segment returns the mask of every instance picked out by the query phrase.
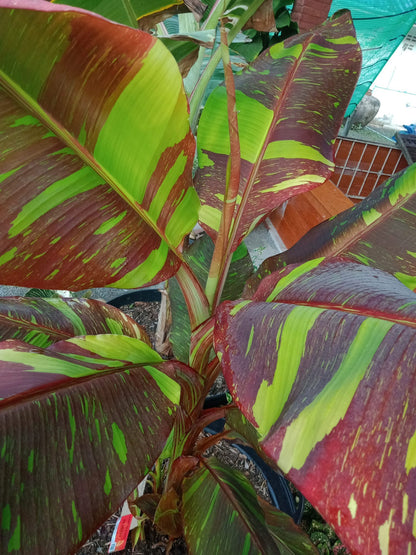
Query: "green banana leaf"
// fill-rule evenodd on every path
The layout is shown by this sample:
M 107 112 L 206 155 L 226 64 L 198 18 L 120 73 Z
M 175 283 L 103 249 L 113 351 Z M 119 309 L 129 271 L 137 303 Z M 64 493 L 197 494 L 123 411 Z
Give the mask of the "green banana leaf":
M 333 527 L 342 541 L 355 553 L 390 553 L 411 552 L 416 546 L 414 531 L 416 462 L 415 454 L 416 436 L 416 295 L 390 274 L 350 261 L 316 259 L 297 266 L 292 265 L 269 277 L 258 293 L 258 300 L 229 302 L 220 306 L 214 333 L 215 345 L 229 389 L 237 405 L 257 431 L 262 449 L 281 469 Z
M 110 335 L 84 336 L 56 343 L 48 349 L 40 349 L 18 341 L 9 340 L 0 343 L 0 465 L 2 526 L 0 553 L 38 554 L 74 552 L 117 508 L 149 470 L 163 448 L 173 426 L 181 392 L 181 375 L 193 380 L 193 372 L 180 363 L 164 361 L 147 345 L 135 338 Z
M 200 19 L 205 10 L 205 5 L 198 0 L 68 0 L 65 4 L 73 7 L 80 8 L 94 12 L 103 16 L 110 20 L 137 28 L 138 24 L 138 19 L 140 28 L 146 30 L 164 19 L 174 14 L 192 11 L 196 18 Z
M 132 0 L 69 0 L 65 1 L 65 5 L 83 9 L 94 12 L 108 19 L 125 25 L 129 25 L 137 28 L 137 17 L 134 10 Z M 52 2 L 57 4 L 61 3 L 54 0 L 49 0 Z M 151 0 L 147 3 L 151 4 Z
M 62 298 L 62 294 L 57 290 L 46 289 L 32 288 L 26 291 L 24 295 L 26 297 L 50 298 Z
M 364 200 L 351 208 L 313 228 L 291 248 L 279 255 L 266 259 L 259 268 L 255 278 L 251 280 L 247 287 L 247 295 L 251 296 L 263 277 L 286 265 L 301 262 L 321 256 L 329 257 L 336 256 L 390 272 L 412 290 L 416 289 L 416 163 L 397 174 L 378 187 Z
M 242 1 L 238 0 L 224 0 L 221 7 L 222 11 L 221 14 L 224 18 L 226 26 L 230 28 L 237 24 L 239 19 L 246 17 L 246 13 L 256 2 L 256 0 L 246 0 Z M 250 28 L 256 28 L 256 24 L 259 23 L 262 28 L 264 19 L 272 19 L 273 11 L 269 0 L 262 1 L 248 21 Z M 218 9 L 219 3 L 215 0 L 204 0 L 204 2 L 207 6 L 203 17 L 203 21 L 213 10 Z
M 0 267 L 2 283 L 42 288 L 78 290 L 96 286 L 131 288 L 162 281 L 175 273 L 181 263 L 180 244 L 197 220 L 199 201 L 192 185 L 194 142 L 188 123 L 188 107 L 180 73 L 170 54 L 158 40 L 145 33 L 112 23 L 92 13 L 39 1 L 21 2 L 18 10 L 12 0 L 0 0 L 0 202 L 5 209 L 0 230 Z
M 288 198 L 302 191 L 310 189 L 325 181 L 333 170 L 333 143 L 347 106 L 359 71 L 361 55 L 349 13 L 341 13 L 310 33 L 294 37 L 273 46 L 259 57 L 251 66 L 235 78 L 236 92 L 236 107 L 240 137 L 241 159 L 240 185 L 233 220 L 234 248 L 270 212 Z M 196 176 L 196 186 L 202 203 L 200 223 L 214 239 L 217 235 L 224 198 L 230 147 L 227 111 L 227 96 L 225 87 L 219 87 L 210 96 L 201 117 L 198 129 L 198 152 L 199 170 Z
M 201 462 L 201 466 L 188 478 L 183 481 L 182 514 L 184 525 L 184 535 L 191 554 L 220 553 L 226 555 L 241 553 L 249 555 L 260 554 L 275 555 L 279 553 L 286 555 L 294 553 L 300 554 L 317 553 L 309 538 L 298 529 L 298 537 L 294 536 L 294 544 L 298 550 L 279 551 L 281 544 L 275 540 L 275 535 L 280 536 L 276 526 L 271 531 L 267 526 L 265 514 L 250 483 L 243 474 L 212 458 Z M 214 545 L 213 538 L 218 539 Z M 293 523 L 293 528 L 297 528 Z
M 151 0 L 151 4 L 148 0 L 131 0 L 138 20 L 139 28 L 146 30 L 153 28 L 160 22 L 174 15 L 183 13 L 192 12 L 197 21 L 201 20 L 206 10 L 206 4 L 198 0 Z
M 0 299 L 0 341 L 11 339 L 19 340 L 38 347 L 45 347 L 62 340 L 81 335 L 115 334 L 127 336 L 142 340 L 150 345 L 150 341 L 144 329 L 131 318 L 116 308 L 99 301 L 88 299 L 38 298 L 4 297 Z
M 259 498 L 260 505 L 264 512 L 268 528 L 275 540 L 281 555 L 299 555 L 318 554 L 319 552 L 302 528 L 296 525 L 291 517 L 285 513 L 276 509 Z

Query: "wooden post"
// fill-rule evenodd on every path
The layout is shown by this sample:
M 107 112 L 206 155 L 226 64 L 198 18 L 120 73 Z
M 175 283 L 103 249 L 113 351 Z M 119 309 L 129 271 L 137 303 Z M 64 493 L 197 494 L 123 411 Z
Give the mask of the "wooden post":
M 293 21 L 297 22 L 299 26 L 299 31 L 302 32 L 306 31 L 320 24 L 326 20 L 331 6 L 332 0 L 295 0 L 295 2 L 291 17 Z

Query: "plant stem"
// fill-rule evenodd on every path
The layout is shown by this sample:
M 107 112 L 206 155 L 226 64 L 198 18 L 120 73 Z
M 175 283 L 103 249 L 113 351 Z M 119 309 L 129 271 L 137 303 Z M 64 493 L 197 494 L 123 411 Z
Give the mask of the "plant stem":
M 201 103 L 206 87 L 212 76 L 217 66 L 221 59 L 221 51 L 219 47 L 213 54 L 196 85 L 189 98 L 190 102 L 190 122 L 192 130 L 195 131 Z M 254 14 L 265 0 L 255 0 L 244 12 L 238 19 L 236 23 L 230 30 L 228 34 L 228 46 L 233 40 L 253 14 Z M 224 12 L 230 0 L 223 0 L 222 7 L 220 2 L 216 2 L 209 17 L 209 24 L 207 21 L 204 28 L 210 29 L 216 27 L 221 10 Z
M 214 29 L 217 25 L 223 12 L 224 12 L 231 0 L 216 0 L 213 6 L 209 15 L 204 23 L 201 28 L 203 30 L 210 29 Z
M 198 71 L 198 73 L 192 88 L 190 88 L 190 80 L 185 78 L 185 83 L 187 92 L 190 91 L 189 97 L 190 103 L 190 124 L 192 130 L 195 134 L 199 109 L 202 99 L 204 93 L 220 58 L 219 57 L 216 63 L 210 71 L 203 70 L 202 75 L 200 72 L 206 52 L 206 48 L 202 46 L 199 50 L 198 60 L 194 65 Z M 228 5 L 231 0 L 217 0 L 214 4 L 210 12 L 201 29 L 204 30 L 215 30 L 221 15 Z M 193 105 L 195 110 L 193 114 Z
M 184 261 L 175 276 L 185 299 L 190 319 L 191 327 L 192 330 L 209 318 L 211 314 L 208 300 L 200 284 L 190 268 Z
M 192 427 L 189 432 L 184 445 L 183 450 L 183 454 L 194 454 L 195 443 L 198 437 L 203 430 L 207 426 L 211 423 L 215 421 L 225 417 L 230 408 L 236 405 L 226 405 L 224 406 L 218 407 L 211 409 L 202 410 L 199 418 Z
M 206 450 L 215 445 L 220 441 L 227 438 L 230 434 L 230 430 L 227 430 L 202 439 L 196 442 L 195 451 L 195 455 L 202 455 Z
M 189 97 L 190 105 L 190 125 L 193 132 L 195 133 L 197 125 L 201 103 L 207 86 L 221 58 L 221 54 L 218 48 L 212 55 L 206 67 L 203 71 L 194 89 Z
M 236 109 L 236 102 L 234 76 L 232 71 L 225 27 L 222 21 L 221 30 L 221 51 L 223 59 L 225 80 L 227 95 L 227 105 L 230 147 L 230 154 L 227 167 L 226 184 L 221 221 L 210 267 L 205 292 L 211 305 L 214 309 L 219 302 L 231 259 L 231 252 L 226 256 L 230 238 L 230 233 L 233 223 L 233 219 L 240 182 L 241 158 L 238 127 L 238 121 Z
M 214 319 L 211 317 L 202 324 L 195 330 L 191 337 L 190 356 L 189 361 L 192 368 L 197 372 L 205 375 L 213 342 Z

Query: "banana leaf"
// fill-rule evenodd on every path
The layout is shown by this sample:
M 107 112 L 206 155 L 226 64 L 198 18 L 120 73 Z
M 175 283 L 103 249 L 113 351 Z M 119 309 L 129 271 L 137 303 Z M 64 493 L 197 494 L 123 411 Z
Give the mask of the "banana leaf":
M 378 187 L 363 201 L 338 215 L 314 227 L 291 248 L 279 255 L 266 259 L 259 268 L 255 278 L 251 280 L 247 287 L 247 295 L 250 296 L 259 284 L 261 279 L 278 269 L 290 264 L 296 263 L 323 256 L 328 257 L 336 256 L 390 272 L 412 290 L 416 290 L 416 163 L 397 174 Z
M 137 18 L 140 29 L 147 30 L 154 28 L 156 24 L 174 15 L 183 13 L 192 12 L 196 20 L 199 21 L 206 10 L 206 4 L 198 0 L 151 0 L 151 6 L 148 0 L 132 0 L 132 4 Z
M 0 281 L 4 284 L 71 290 L 105 286 L 134 288 L 162 281 L 175 273 L 181 263 L 180 244 L 197 220 L 199 201 L 192 185 L 192 164 L 194 153 L 194 140 L 189 128 L 187 103 L 179 70 L 164 46 L 152 36 L 108 21 L 92 13 L 39 1 L 21 2 L 18 9 L 12 0 L 0 0 L 0 7 L 0 199 L 5 211 L 0 226 Z
M 117 309 L 100 301 L 88 299 L 37 298 L 4 297 L 0 299 L 0 341 L 11 339 L 19 340 L 38 347 L 45 347 L 62 340 L 81 335 L 116 334 L 137 338 L 150 345 L 150 341 L 145 330 L 131 318 Z
M 283 555 L 317 553 L 309 538 L 298 529 L 292 522 L 291 526 L 294 533 L 292 542 L 290 542 L 288 530 L 281 531 L 281 522 L 273 509 L 266 504 L 261 505 L 251 484 L 243 474 L 212 458 L 201 462 L 201 466 L 188 478 L 184 479 L 184 491 L 182 499 L 182 513 L 184 524 L 184 535 L 191 553 L 221 553 L 225 555 L 240 553 L 253 555 L 259 553 L 273 555 L 279 553 Z M 267 526 L 265 513 L 273 524 L 272 530 Z M 217 540 L 218 550 L 213 543 L 214 536 Z M 293 550 L 289 549 L 286 541 L 292 544 Z M 200 498 L 205 500 L 205 504 L 201 504 Z
M 170 332 L 170 340 L 175 358 L 185 363 L 189 362 L 191 338 L 191 326 L 184 297 L 175 277 L 169 280 L 168 290 L 172 316 L 172 326 Z M 247 247 L 242 243 L 234 254 L 225 283 L 222 300 L 233 300 L 239 297 L 249 276 L 253 273 L 253 265 Z M 214 244 L 206 234 L 192 243 L 184 252 L 184 257 L 201 285 L 205 287 L 208 276 L 209 268 L 214 250 Z
M 192 11 L 198 20 L 201 18 L 205 10 L 205 5 L 198 0 L 68 0 L 65 4 L 69 6 L 85 9 L 94 12 L 114 21 L 137 28 L 138 24 L 145 31 L 164 19 L 174 14 Z
M 334 528 L 340 538 L 353 553 L 400 553 L 404 549 L 411 553 L 416 546 L 414 531 L 414 515 L 416 508 L 416 435 L 416 295 L 392 276 L 384 272 L 351 261 L 319 259 L 290 266 L 269 277 L 256 301 L 237 301 L 220 305 L 214 334 L 215 345 L 229 389 L 237 405 L 257 431 L 262 449 L 279 467 Z
M 106 18 L 119 23 L 137 28 L 137 18 L 133 8 L 133 2 L 130 0 L 69 0 L 65 2 L 66 5 L 91 11 L 101 15 Z M 51 2 L 59 4 L 56 0 L 50 0 Z
M 193 380 L 193 372 L 179 363 L 165 362 L 147 345 L 135 338 L 109 335 L 79 337 L 57 343 L 44 350 L 12 339 L 0 343 L 0 458 L 0 478 L 3 485 L 1 500 L 2 522 L 0 553 L 42 554 L 74 552 L 117 508 L 151 468 L 154 461 L 161 452 L 172 429 L 181 393 L 181 374 L 184 382 Z M 34 515 L 43 515 L 42 526 Z
M 333 170 L 333 143 L 354 87 L 359 72 L 361 56 L 349 13 L 343 12 L 309 33 L 297 36 L 275 45 L 258 57 L 252 65 L 235 78 L 237 111 L 241 153 L 241 168 L 239 189 L 233 219 L 234 248 L 271 211 L 293 195 L 312 188 L 325 181 Z M 224 201 L 230 150 L 227 109 L 227 96 L 225 87 L 219 87 L 210 95 L 201 117 L 198 129 L 198 154 L 199 168 L 196 178 L 196 186 L 201 199 L 200 223 L 213 239 L 217 236 Z
M 199 32 L 184 34 L 171 34 L 165 37 L 160 37 L 160 39 L 169 50 L 174 57 L 177 63 L 183 77 L 186 77 L 198 57 L 199 50 L 201 46 L 208 48 L 213 48 L 215 36 L 213 32 L 207 31 L 199 31 Z

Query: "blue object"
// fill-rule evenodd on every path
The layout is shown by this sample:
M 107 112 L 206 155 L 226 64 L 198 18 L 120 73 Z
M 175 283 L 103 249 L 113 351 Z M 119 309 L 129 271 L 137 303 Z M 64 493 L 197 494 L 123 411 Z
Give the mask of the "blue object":
M 361 74 L 345 115 L 349 116 L 355 109 L 386 63 L 411 29 L 416 20 L 416 0 L 333 0 L 330 11 L 330 15 L 341 9 L 350 9 L 356 31 L 357 37 L 363 52 L 363 61 Z

